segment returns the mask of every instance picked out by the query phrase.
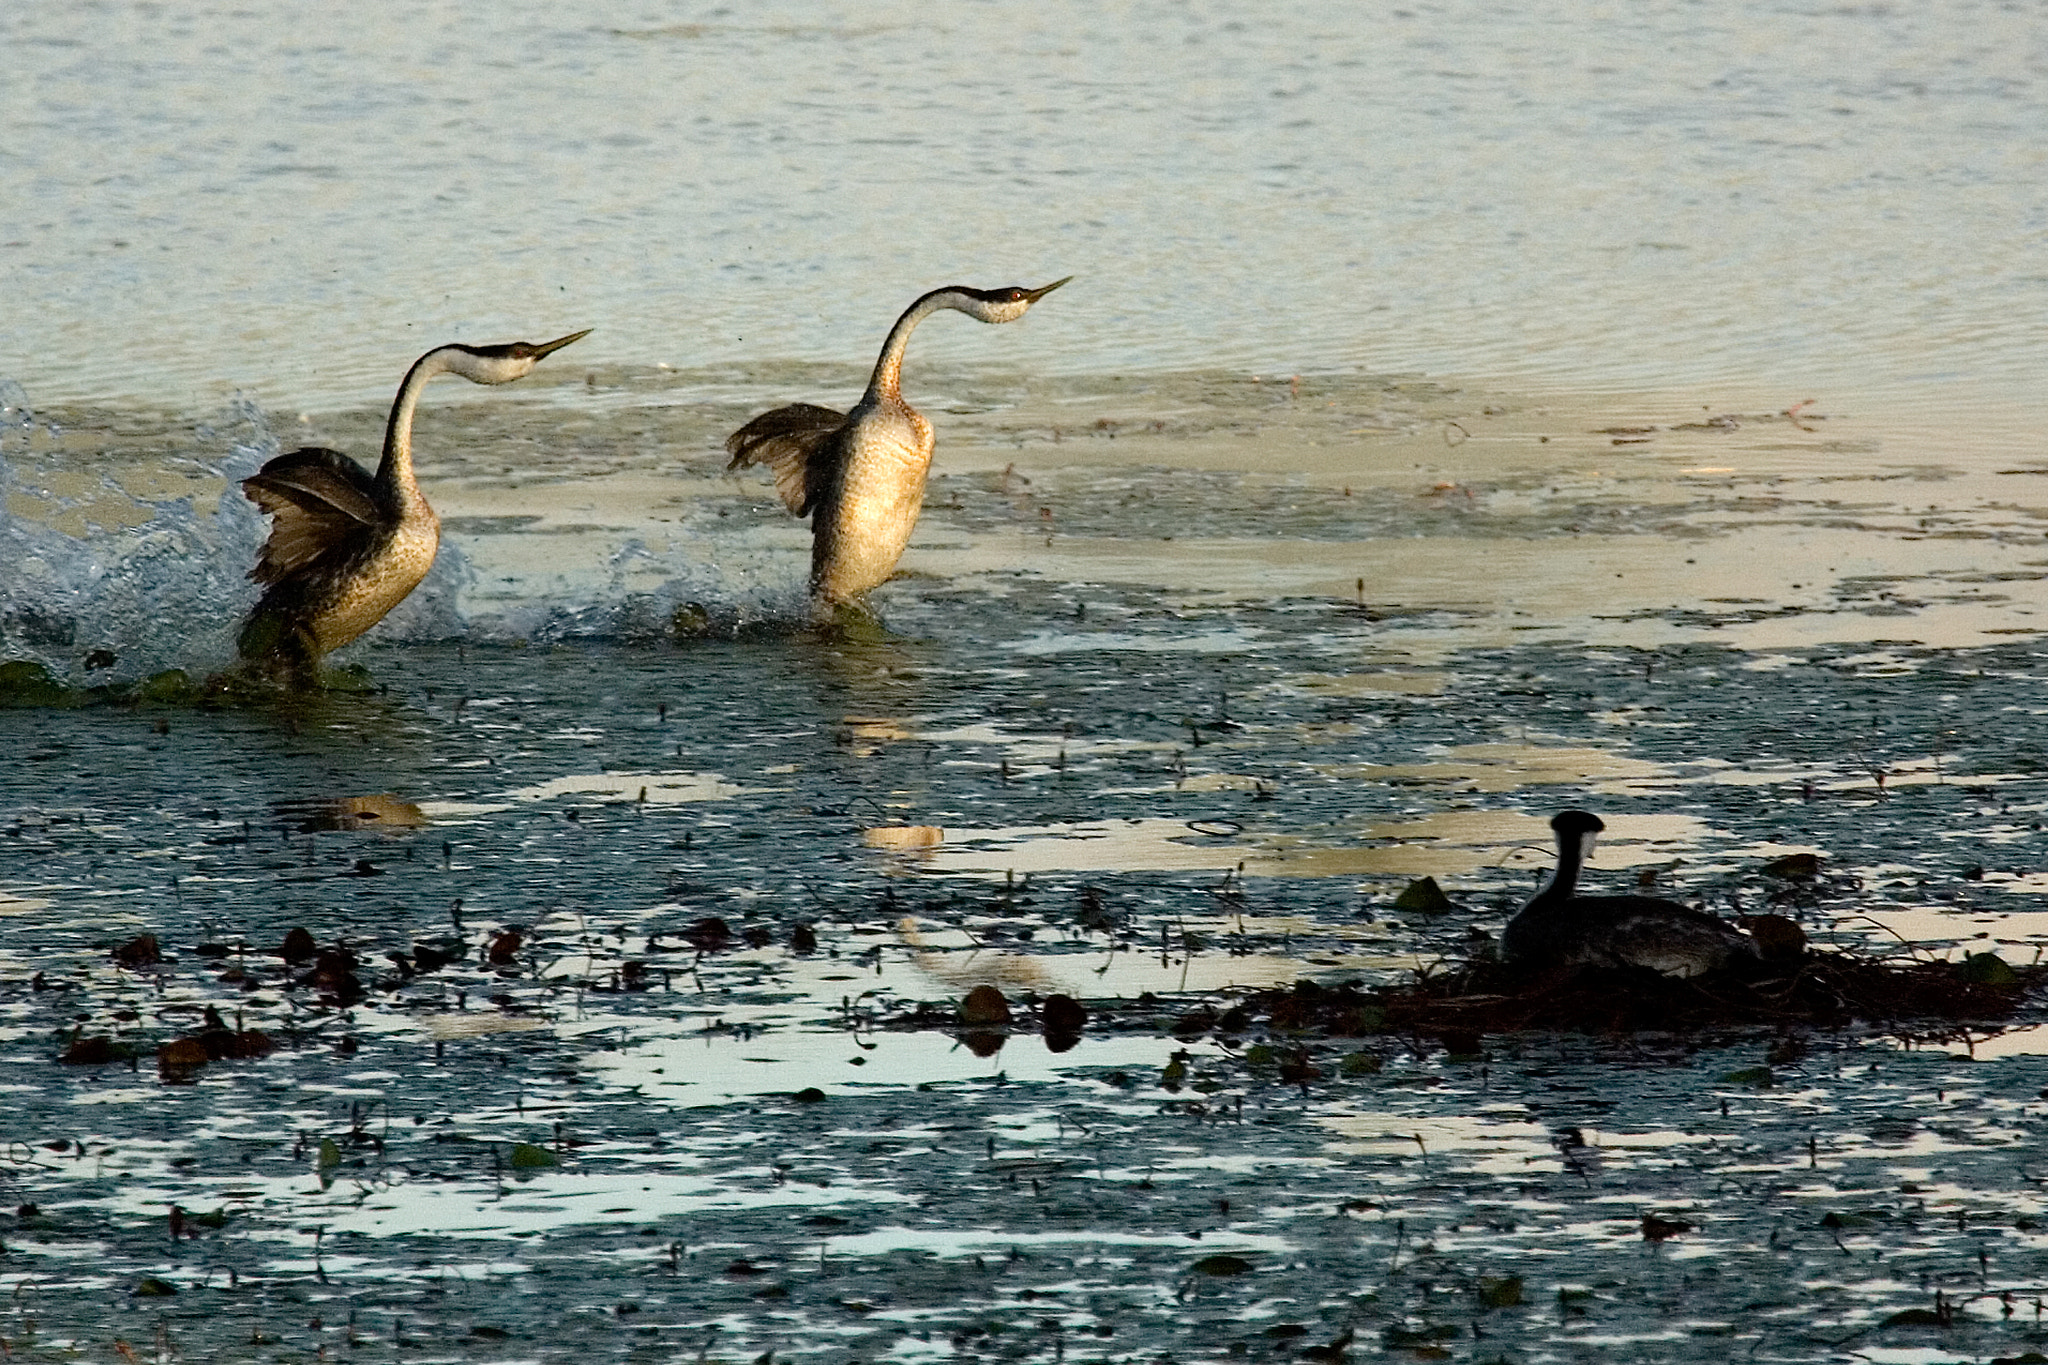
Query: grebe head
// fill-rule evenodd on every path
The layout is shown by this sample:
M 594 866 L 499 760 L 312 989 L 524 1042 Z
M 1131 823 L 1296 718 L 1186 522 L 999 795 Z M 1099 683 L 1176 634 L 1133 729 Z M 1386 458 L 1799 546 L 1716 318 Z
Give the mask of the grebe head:
M 499 346 L 473 347 L 457 344 L 445 348 L 445 362 L 447 370 L 479 384 L 495 385 L 507 383 L 524 377 L 546 356 L 588 335 L 590 328 L 539 344 L 519 342 Z
M 1591 860 L 1598 834 L 1604 830 L 1604 823 L 1596 816 L 1583 810 L 1569 809 L 1556 814 L 1550 822 L 1562 848 L 1569 846 L 1575 841 L 1582 860 Z
M 961 287 L 951 291 L 946 304 L 986 323 L 1007 323 L 1021 317 L 1036 301 L 1070 281 L 1073 277 L 1069 276 L 1035 289 L 1014 286 L 993 290 L 978 290 Z

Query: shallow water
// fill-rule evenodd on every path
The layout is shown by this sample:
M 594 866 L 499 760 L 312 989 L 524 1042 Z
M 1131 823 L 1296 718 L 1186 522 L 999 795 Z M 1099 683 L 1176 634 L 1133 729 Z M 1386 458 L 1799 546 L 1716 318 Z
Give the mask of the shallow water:
M 362 653 L 385 691 L 254 712 L 153 708 L 9 711 L 8 946 L 0 955 L 15 1220 L 5 1242 L 12 1349 L 41 1359 L 121 1339 L 196 1354 L 470 1357 L 914 1358 L 974 1348 L 1031 1358 L 1244 1354 L 1284 1359 L 1331 1341 L 1538 1359 L 1608 1357 L 1616 1349 L 1821 1361 L 1884 1349 L 1981 1359 L 2035 1342 L 2039 1031 L 1918 1052 L 1860 1036 L 1686 1040 L 1487 1039 L 1476 1062 L 1405 1036 L 1308 1044 L 1318 1078 L 1290 1085 L 1250 1043 L 1172 1037 L 1176 994 L 1403 972 L 1492 932 L 1544 867 L 1542 816 L 1583 803 L 1609 816 L 1598 876 L 1639 875 L 1725 911 L 1771 907 L 1799 916 L 1819 941 L 2035 958 L 2045 944 L 2038 646 L 1742 648 L 1452 644 L 1432 612 L 1372 620 L 1341 600 L 1203 604 L 1098 583 L 1068 636 L 1099 635 L 1101 648 L 1037 648 L 1071 589 L 1018 575 L 1002 591 L 926 580 L 887 591 L 893 638 L 838 646 L 780 636 L 663 644 L 379 645 Z M 881 1028 L 914 1001 L 951 1001 L 987 982 L 1021 1002 L 1053 992 L 1158 1005 L 1059 1054 L 1026 1031 L 986 1058 L 949 1033 Z M 189 1088 L 158 1083 L 147 1050 L 192 1028 L 204 1003 L 284 1044 L 266 1060 L 210 1064 Z M 296 924 L 352 944 L 370 994 L 351 1009 L 322 1008 L 266 954 Z M 141 1071 L 57 1064 L 74 1028 L 142 1048 Z M 1391 899 L 1414 875 L 1437 876 L 1459 906 L 1441 918 L 1399 914 Z M 1806 889 L 1759 875 L 1765 859 L 1822 849 L 1827 875 Z M 384 955 L 453 934 L 458 962 L 410 977 Z M 118 967 L 110 948 L 146 930 L 171 952 L 160 969 Z M 168 1240 L 168 1206 L 226 1222 Z M 1912 1325 L 1939 1290 L 1961 1315 L 1945 1329 Z M 1643 1240 L 1643 1214 L 1694 1225 L 1666 1242 Z M 688 934 L 714 915 L 733 935 L 706 952 Z M 510 962 L 485 960 L 505 927 L 525 935 Z M 520 1168 L 521 1142 L 560 1164 Z
M 0 660 L 42 664 L 78 703 L 0 710 L 0 1208 L 0 1346 L 17 1358 L 454 1359 L 1505 1359 L 1985 1360 L 2040 1348 L 2042 1018 L 1921 1047 L 1880 1035 L 1484 1039 L 1475 1058 L 1432 1038 L 1229 1038 L 1173 1026 L 1192 1007 L 1298 978 L 1387 980 L 1474 951 L 1549 867 L 1547 816 L 1571 804 L 1603 813 L 1599 883 L 1796 916 L 1820 944 L 2033 961 L 2048 944 L 2040 415 L 2040 22 L 2017 7 L 1807 8 L 1589 10 L 1097 11 L 417 13 L 387 24 L 322 13 L 108 6 L 0 14 L 12 192 L 0 200 Z M 374 451 L 397 372 L 429 343 L 596 331 L 511 390 L 436 385 L 419 417 L 421 474 L 447 530 L 435 575 L 342 661 L 367 668 L 372 691 L 221 709 L 115 700 L 160 669 L 222 666 L 264 527 L 233 482 L 291 446 Z M 1081 274 L 1015 328 L 929 323 L 906 375 L 941 442 L 927 514 L 868 635 L 828 642 L 797 629 L 808 542 L 761 482 L 723 475 L 722 436 L 770 403 L 851 401 L 888 317 L 939 279 L 1034 282 Z M 281 1046 L 167 1083 L 152 1058 L 210 1005 Z M 358 954 L 364 999 L 324 1005 L 274 954 L 295 925 Z M 1024 1020 L 1005 1042 L 902 1022 L 993 983 Z M 1112 1007 L 1062 1053 L 1025 1016 L 1055 991 Z M 137 1065 L 60 1065 L 74 1034 L 134 1049 Z M 1448 914 L 1393 908 L 1422 875 L 1449 891 Z M 1770 859 L 1823 853 L 1810 883 L 1765 876 Z M 123 966 L 112 950 L 148 932 L 167 960 Z M 1650 1241 L 1644 1215 L 1694 1226 Z
M 721 477 L 711 439 L 782 375 L 622 375 L 426 412 L 420 443 L 450 533 L 432 589 L 350 651 L 376 690 L 228 711 L 131 704 L 3 711 L 0 1005 L 15 1223 L 0 1234 L 10 1350 L 37 1358 L 132 1347 L 283 1360 L 351 1356 L 909 1359 L 981 1349 L 1022 1358 L 1293 1357 L 1312 1347 L 1569 1360 L 1628 1350 L 1800 1360 L 2012 1356 L 2034 1340 L 2040 1025 L 1918 1052 L 1866 1035 L 1587 1042 L 1541 1036 L 1486 1039 L 1478 1063 L 1409 1037 L 1309 1044 L 1310 1083 L 1286 1083 L 1258 1039 L 1175 1038 L 1182 1003 L 1310 977 L 1384 979 L 1471 951 L 1547 868 L 1545 817 L 1584 804 L 1610 823 L 1595 872 L 1735 910 L 1792 912 L 1820 942 L 2033 961 L 2048 942 L 2037 624 L 2043 558 L 2020 432 L 1966 447 L 1835 411 L 1714 410 L 1651 397 L 1551 400 L 1385 378 L 1052 380 L 938 370 L 943 476 L 873 639 L 823 642 L 794 627 L 806 546 L 760 486 Z M 373 409 L 297 424 L 246 405 L 199 425 L 15 406 L 6 449 L 11 539 L 26 550 L 6 608 L 7 647 L 79 687 L 222 662 L 259 526 L 224 480 L 299 434 L 361 450 L 376 437 Z M 1095 1028 L 1062 1054 L 1026 1030 L 988 1057 L 949 1032 L 882 1025 L 975 987 L 1157 1005 L 1152 1027 Z M 150 1061 L 210 1003 L 284 1046 L 167 1086 Z M 361 956 L 366 999 L 324 1008 L 268 955 L 296 924 Z M 59 1065 L 74 1030 L 134 1047 L 139 1069 Z M 1433 918 L 1391 908 L 1413 877 L 1437 877 L 1458 908 Z M 1804 889 L 1760 875 L 1768 859 L 1819 850 L 1826 875 Z M 117 966 L 110 949 L 148 931 L 174 958 L 156 970 Z M 389 955 L 446 938 L 455 963 L 409 977 Z M 567 450 L 532 468 L 502 455 L 558 431 Z M 733 936 L 703 952 L 687 934 L 715 916 Z M 525 940 L 508 963 L 486 951 L 509 926 Z M 1694 1230 L 1644 1241 L 1644 1213 Z

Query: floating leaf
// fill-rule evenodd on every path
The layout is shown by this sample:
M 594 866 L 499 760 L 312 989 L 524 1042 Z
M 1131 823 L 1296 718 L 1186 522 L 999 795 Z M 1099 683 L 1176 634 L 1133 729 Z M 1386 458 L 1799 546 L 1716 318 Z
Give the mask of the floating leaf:
M 140 1297 L 165 1297 L 178 1295 L 179 1291 L 176 1286 L 167 1281 L 154 1277 L 145 1277 L 137 1283 L 134 1293 Z
M 1994 953 L 1986 952 L 1968 955 L 1958 966 L 1957 975 L 1966 982 L 1997 987 L 2018 986 L 2020 979 L 2015 970 Z
M 59 1060 L 68 1065 L 104 1065 L 133 1059 L 135 1055 L 133 1050 L 104 1035 L 74 1038 Z
M 1773 1087 L 1775 1078 L 1771 1068 L 1764 1066 L 1759 1066 L 1732 1071 L 1723 1075 L 1720 1079 L 1723 1083 L 1740 1085 L 1756 1089 L 1767 1089 Z
M 1781 880 L 1808 880 L 1816 878 L 1820 872 L 1823 858 L 1812 851 L 1786 855 L 1766 863 L 1760 870 L 1764 876 Z
M 329 1169 L 337 1166 L 341 1163 L 342 1155 L 338 1146 L 332 1139 L 324 1138 L 320 1142 L 317 1154 L 317 1165 L 323 1169 Z
M 1393 902 L 1395 909 L 1430 914 L 1444 914 L 1456 908 L 1432 876 L 1424 876 L 1409 883 Z
M 1054 994 L 1046 998 L 1041 1007 L 1041 1015 L 1046 1033 L 1050 1035 L 1079 1034 L 1086 1025 L 1088 1017 L 1087 1010 L 1075 999 L 1064 994 Z
M 984 984 L 970 990 L 959 1005 L 959 1016 L 964 1024 L 985 1026 L 1010 1024 L 1011 1012 L 1007 999 L 997 987 Z
M 1524 1280 L 1519 1275 L 1499 1278 L 1482 1277 L 1479 1284 L 1479 1298 L 1483 1307 L 1491 1309 L 1519 1306 L 1523 1301 Z
M 1362 1051 L 1357 1051 L 1345 1055 L 1339 1065 L 1340 1074 L 1347 1077 L 1378 1074 L 1384 1066 L 1384 1058 L 1378 1054 Z
M 1226 1254 L 1218 1254 L 1206 1257 L 1196 1262 L 1191 1268 L 1191 1272 L 1216 1277 L 1225 1277 L 1246 1274 L 1254 1269 L 1252 1263 L 1242 1257 Z
M 160 1075 L 167 1082 L 188 1081 L 192 1072 L 206 1065 L 210 1058 L 206 1044 L 200 1038 L 188 1037 L 171 1041 L 159 1048 L 157 1058 Z
M 546 1148 L 523 1142 L 513 1144 L 509 1159 L 510 1166 L 514 1169 L 536 1169 L 554 1167 L 560 1164 L 555 1153 Z
M 824 1092 L 816 1087 L 807 1087 L 794 1093 L 792 1097 L 799 1104 L 813 1104 L 823 1102 L 826 1097 Z

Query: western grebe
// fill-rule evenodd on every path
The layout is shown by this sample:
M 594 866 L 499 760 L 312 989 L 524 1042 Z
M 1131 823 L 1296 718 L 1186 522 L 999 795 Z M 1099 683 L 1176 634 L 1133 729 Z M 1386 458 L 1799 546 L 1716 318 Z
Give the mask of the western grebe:
M 1503 957 L 1511 964 L 1534 969 L 1585 966 L 1647 968 L 1669 976 L 1691 977 L 1759 962 L 1758 944 L 1730 924 L 1714 916 L 1669 900 L 1640 896 L 1580 896 L 1575 887 L 1603 824 L 1596 815 L 1568 809 L 1550 820 L 1559 846 L 1554 875 L 1507 925 L 1502 934 Z
M 542 358 L 588 335 L 587 330 L 544 343 L 474 347 L 452 343 L 427 352 L 412 365 L 399 388 L 388 419 L 382 459 L 374 477 L 349 456 L 326 448 L 303 448 L 275 457 L 242 484 L 243 490 L 272 520 L 270 534 L 249 577 L 266 589 L 238 636 L 241 657 L 272 673 L 301 682 L 312 682 L 320 657 L 360 636 L 407 596 L 428 572 L 438 548 L 439 522 L 414 478 L 411 437 L 414 413 L 425 385 L 438 374 L 453 373 L 479 384 L 504 384 L 526 376 Z
M 888 335 L 864 395 L 849 413 L 798 402 L 754 417 L 727 439 L 730 469 L 761 463 L 772 468 L 779 496 L 794 515 L 812 517 L 813 553 L 809 584 L 814 613 L 822 619 L 890 578 L 921 512 L 934 441 L 931 423 L 903 399 L 900 387 L 901 366 L 912 330 L 927 316 L 942 309 L 955 309 L 988 324 L 1008 323 L 1022 316 L 1037 300 L 1068 282 L 1068 277 L 1042 287 L 980 290 L 954 285 L 924 294 L 900 316 Z

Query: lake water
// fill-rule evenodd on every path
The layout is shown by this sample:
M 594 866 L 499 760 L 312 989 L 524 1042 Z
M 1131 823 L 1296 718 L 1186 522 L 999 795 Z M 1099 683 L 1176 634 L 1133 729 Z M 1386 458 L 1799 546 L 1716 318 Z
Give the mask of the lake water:
M 322 9 L 19 5 L 1 14 L 0 662 L 34 661 L 75 692 L 0 713 L 0 1206 L 0 1342 L 20 1358 L 483 1359 L 730 1360 L 1413 1358 L 1986 1360 L 2041 1348 L 2040 1020 L 1918 1048 L 1870 1035 L 1487 1039 L 1476 1062 L 1427 1038 L 1311 1039 L 1307 1086 L 1238 1040 L 1169 1031 L 1182 1009 L 1301 977 L 1381 979 L 1472 951 L 1548 868 L 1547 815 L 1586 805 L 1611 827 L 1593 874 L 1740 911 L 1775 904 L 1825 944 L 2034 960 L 2048 943 L 2042 362 L 2048 358 L 2048 22 L 2031 6 L 1082 7 Z M 373 688 L 262 708 L 100 703 L 88 689 L 226 661 L 264 525 L 234 481 L 302 443 L 372 454 L 397 377 L 432 344 L 543 338 L 596 328 L 513 389 L 432 388 L 416 433 L 423 484 L 446 524 L 435 575 L 342 660 Z M 1030 284 L 1078 277 L 1012 327 L 935 317 L 912 344 L 905 389 L 939 429 L 928 510 L 871 638 L 823 642 L 797 629 L 808 540 L 762 482 L 723 474 L 723 435 L 769 404 L 852 401 L 896 312 L 937 283 Z M 1067 1053 L 1021 1027 L 994 1055 L 905 1016 L 981 985 L 1114 1007 Z M 150 1056 L 212 1007 L 284 1046 L 161 1083 Z M 357 954 L 363 999 L 329 998 L 275 954 L 296 925 Z M 1794 891 L 1759 870 L 1795 850 L 1825 854 L 1823 878 Z M 1426 917 L 1391 902 L 1427 874 L 1456 904 Z M 90 1036 L 138 1062 L 60 1066 Z M 113 955 L 146 932 L 165 961 Z M 1651 1242 L 1644 1213 L 1694 1227 Z

